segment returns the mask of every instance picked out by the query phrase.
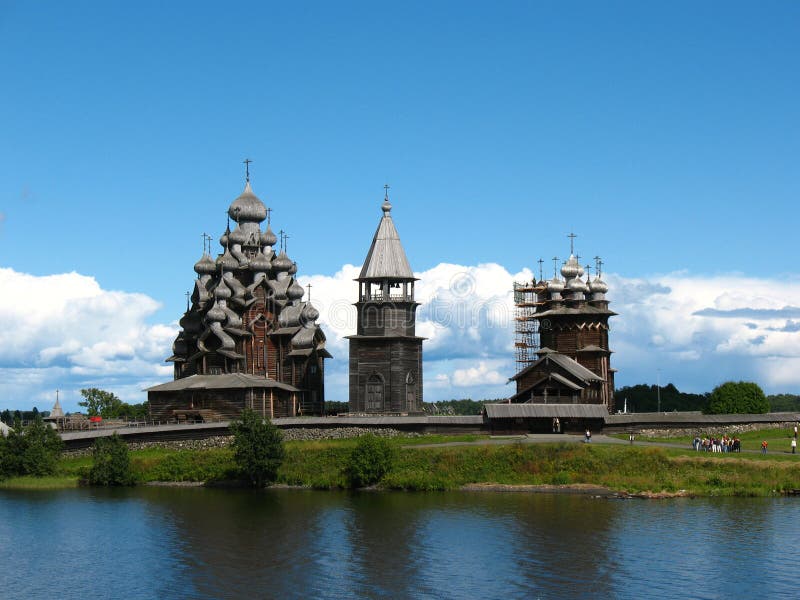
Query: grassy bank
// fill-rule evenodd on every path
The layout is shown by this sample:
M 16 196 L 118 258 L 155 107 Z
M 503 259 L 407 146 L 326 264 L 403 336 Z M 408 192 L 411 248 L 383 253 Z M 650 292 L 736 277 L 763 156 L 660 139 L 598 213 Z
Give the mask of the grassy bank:
M 664 448 L 591 444 L 520 444 L 426 448 L 415 448 L 415 444 L 471 439 L 433 437 L 391 440 L 395 455 L 393 468 L 379 486 L 386 489 L 425 491 L 458 489 L 471 484 L 538 485 L 584 485 L 601 486 L 620 492 L 686 493 L 701 496 L 765 496 L 800 488 L 800 465 L 789 455 L 716 455 Z M 231 451 L 225 447 L 203 450 L 150 449 L 130 453 L 133 467 L 140 482 L 163 481 L 216 481 L 234 479 L 236 474 Z M 346 487 L 345 467 L 355 440 L 286 442 L 286 458 L 278 476 L 278 483 L 324 489 Z M 58 473 L 52 479 L 18 478 L 0 484 L 4 488 L 46 489 L 76 486 L 80 475 L 91 465 L 91 458 L 67 458 L 61 460 Z

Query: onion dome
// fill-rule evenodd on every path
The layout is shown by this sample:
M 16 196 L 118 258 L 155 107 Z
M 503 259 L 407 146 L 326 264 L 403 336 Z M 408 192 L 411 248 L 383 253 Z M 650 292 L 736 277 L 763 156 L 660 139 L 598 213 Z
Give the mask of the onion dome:
M 226 269 L 230 270 L 235 269 L 239 267 L 239 262 L 231 255 L 230 251 L 226 248 L 224 254 L 218 257 L 216 261 L 216 266 L 222 265 Z
M 200 260 L 194 265 L 195 272 L 199 275 L 209 275 L 215 273 L 217 268 L 215 262 L 209 255 L 204 253 Z
M 233 201 L 228 210 L 229 216 L 238 222 L 245 221 L 250 221 L 261 222 L 266 219 L 266 207 L 254 194 L 248 181 L 243 192 L 238 198 Z
M 266 231 L 262 232 L 260 238 L 260 242 L 262 246 L 274 246 L 278 241 L 276 236 L 268 224 Z
M 184 356 L 187 352 L 187 344 L 182 331 L 176 338 L 172 346 L 173 354 L 177 356 Z
M 252 271 L 257 272 L 265 272 L 269 270 L 271 266 L 269 259 L 262 253 L 258 252 L 249 262 L 249 266 Z
M 218 239 L 220 244 L 223 248 L 227 248 L 229 244 L 229 240 L 230 228 L 226 226 L 226 229 L 222 236 Z
M 183 329 L 184 334 L 192 335 L 200 332 L 201 328 L 199 324 L 200 320 L 198 315 L 195 313 L 187 313 L 179 320 L 179 324 Z
M 220 281 L 215 290 L 214 295 L 217 300 L 225 300 L 229 299 L 232 295 L 230 288 L 225 284 L 224 280 L 220 280 Z
M 305 304 L 305 305 L 301 314 L 301 322 L 304 324 L 311 324 L 319 318 L 320 314 L 318 310 L 309 302 Z
M 275 270 L 281 272 L 287 272 L 292 268 L 293 264 L 292 262 L 286 254 L 285 251 L 281 251 L 279 255 L 272 261 L 272 265 Z
M 609 290 L 608 285 L 597 276 L 589 285 L 589 291 L 596 294 L 604 294 Z
M 228 239 L 231 244 L 237 244 L 241 245 L 246 241 L 247 237 L 245 233 L 238 226 L 228 235 Z
M 301 300 L 304 294 L 304 290 L 295 279 L 292 283 L 288 288 L 286 293 L 289 300 Z
M 585 282 L 579 277 L 575 277 L 568 282 L 567 287 L 569 291 L 574 292 L 585 293 L 589 291 L 589 289 Z
M 205 322 L 221 322 L 226 319 L 226 315 L 224 311 L 216 304 L 206 313 L 205 318 Z
M 297 264 L 296 262 L 292 262 L 292 264 L 288 272 L 289 275 L 295 275 L 297 272 L 298 271 Z
M 559 279 L 555 278 L 547 282 L 547 290 L 552 293 L 561 293 L 565 288 L 565 283 Z
M 579 264 L 576 257 L 574 255 L 570 255 L 569 259 L 562 265 L 561 272 L 562 276 L 569 280 L 573 278 L 578 277 L 583 274 L 583 268 Z

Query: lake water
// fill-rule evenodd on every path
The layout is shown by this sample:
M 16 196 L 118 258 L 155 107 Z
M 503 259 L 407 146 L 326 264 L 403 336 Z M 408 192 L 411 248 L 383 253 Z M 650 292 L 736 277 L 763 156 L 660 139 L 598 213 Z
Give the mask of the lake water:
M 0 598 L 646 598 L 755 598 L 798 597 L 800 499 L 609 500 L 584 496 L 514 493 L 349 493 L 284 490 L 256 491 L 145 487 L 123 490 L 78 489 L 53 492 L 0 491 Z

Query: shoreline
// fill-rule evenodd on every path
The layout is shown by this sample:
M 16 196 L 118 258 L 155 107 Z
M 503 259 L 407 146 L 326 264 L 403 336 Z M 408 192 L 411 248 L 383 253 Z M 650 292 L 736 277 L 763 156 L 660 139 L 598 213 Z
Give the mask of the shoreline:
M 373 486 L 351 490 L 343 488 L 321 488 L 310 486 L 278 483 L 267 486 L 261 490 L 290 490 L 327 492 L 331 491 L 342 492 L 416 493 L 447 493 L 451 492 L 484 493 L 550 494 L 559 495 L 581 495 L 604 499 L 656 499 L 718 497 L 714 495 L 701 495 L 682 490 L 675 492 L 662 492 L 644 491 L 632 493 L 614 490 L 600 485 L 590 484 L 522 484 L 476 483 L 467 484 L 451 490 L 407 490 L 384 488 Z M 241 481 L 147 481 L 130 487 L 213 489 L 230 490 L 235 489 L 250 490 L 255 489 Z M 27 485 L 11 486 L 0 486 L 0 491 L 37 491 L 48 492 L 82 488 L 90 488 L 94 486 L 83 486 L 77 481 L 59 486 L 36 487 Z M 770 497 L 792 496 L 798 494 L 788 492 L 774 494 Z

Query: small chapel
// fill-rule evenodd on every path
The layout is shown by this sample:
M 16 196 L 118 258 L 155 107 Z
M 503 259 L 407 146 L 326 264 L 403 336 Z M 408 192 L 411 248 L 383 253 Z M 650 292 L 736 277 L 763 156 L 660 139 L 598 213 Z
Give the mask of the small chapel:
M 211 254 L 211 237 L 204 234 L 204 252 L 194 266 L 196 277 L 186 310 L 179 322 L 181 328 L 173 344 L 173 354 L 166 360 L 174 365 L 174 380 L 147 389 L 151 419 L 167 421 L 237 419 L 247 407 L 268 418 L 324 414 L 324 360 L 332 357 L 326 349 L 326 337 L 317 322 L 319 313 L 296 278 L 297 264 L 287 255 L 286 238 L 282 230 L 279 249 L 274 248 L 280 241 L 271 228 L 270 209 L 256 196 L 250 184 L 249 161 L 245 161 L 247 169 L 244 191 L 228 206 L 228 226 L 219 239 L 221 250 L 214 259 Z M 266 219 L 267 225 L 263 231 L 261 225 Z
M 422 343 L 425 338 L 417 336 L 415 332 L 416 309 L 420 305 L 415 300 L 415 278 L 391 215 L 392 207 L 388 195 L 388 186 L 384 186 L 386 193 L 381 207 L 382 215 L 358 278 L 357 325 L 356 334 L 349 336 L 349 408 L 350 414 L 421 414 L 423 403 L 423 380 Z

